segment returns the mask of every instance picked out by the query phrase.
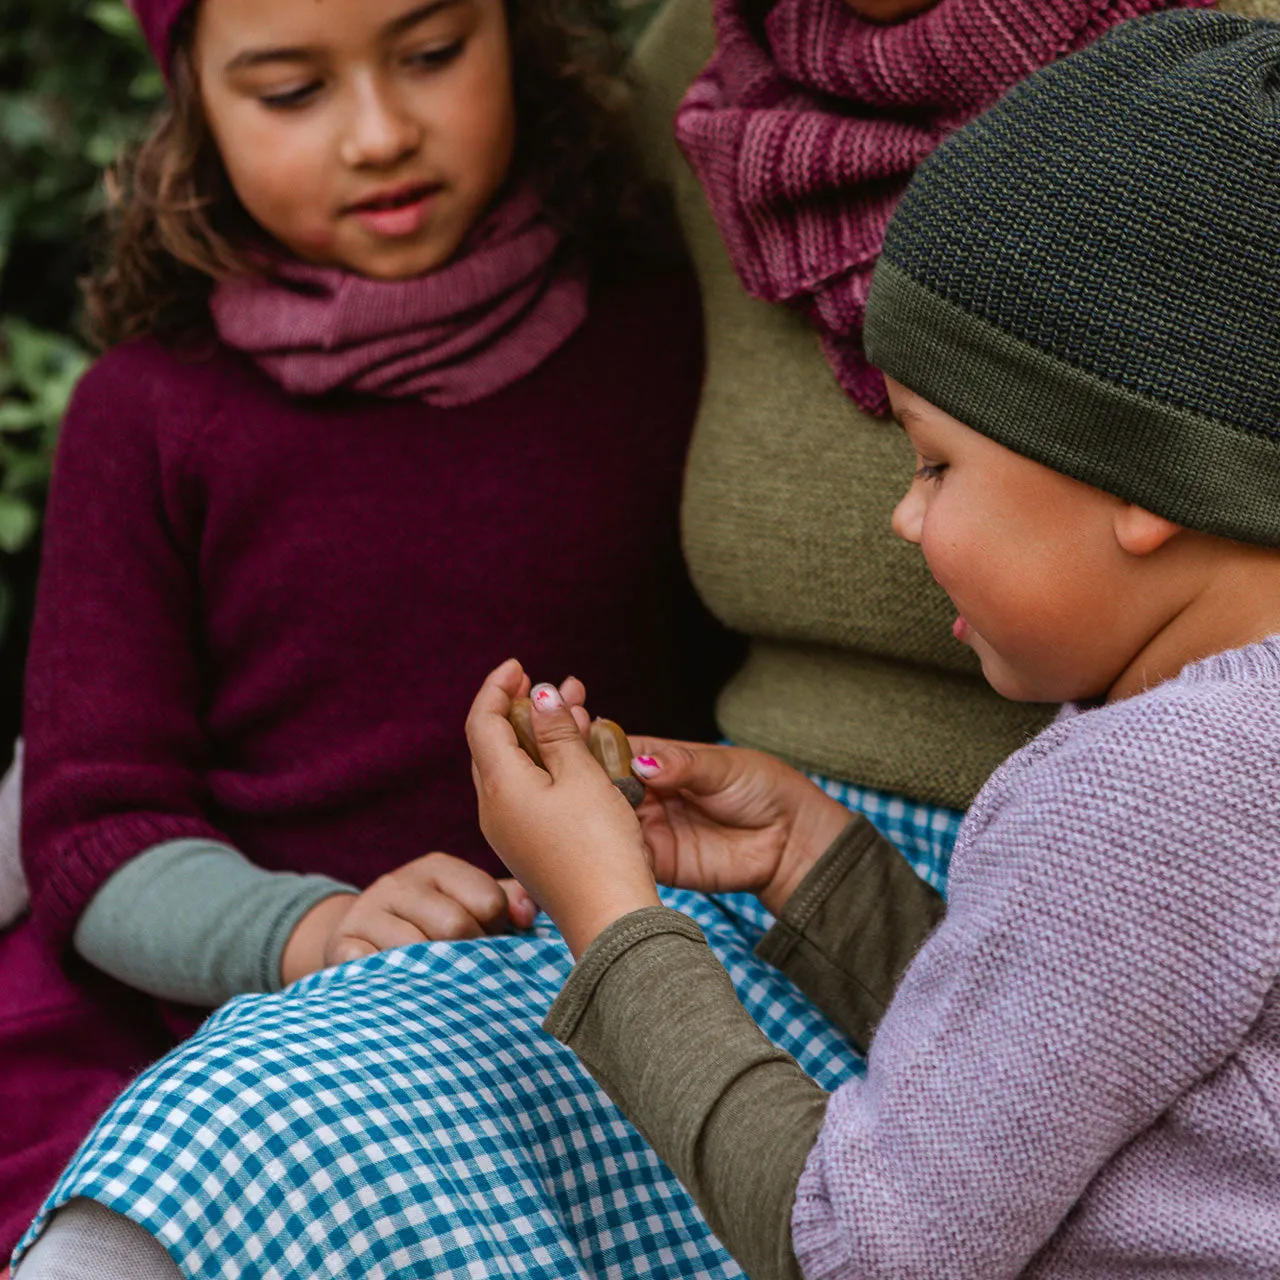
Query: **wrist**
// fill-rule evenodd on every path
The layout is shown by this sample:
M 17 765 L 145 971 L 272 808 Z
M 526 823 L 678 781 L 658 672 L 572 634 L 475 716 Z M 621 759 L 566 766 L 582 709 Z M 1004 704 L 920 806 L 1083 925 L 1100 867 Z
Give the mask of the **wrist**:
M 326 944 L 358 895 L 347 893 L 338 893 L 323 899 L 308 910 L 294 927 L 281 955 L 281 979 L 285 986 L 311 973 L 327 967 L 325 956 Z
M 572 907 L 562 912 L 556 922 L 575 960 L 579 959 L 595 939 L 611 925 L 625 916 L 646 907 L 662 905 L 654 883 L 650 881 L 626 885 L 612 885 L 606 890 L 595 893 L 585 892 L 579 894 Z
M 815 789 L 815 794 L 797 814 L 796 823 L 771 880 L 758 894 L 761 903 L 775 918 L 780 916 L 786 904 L 811 870 L 852 819 L 850 810 Z

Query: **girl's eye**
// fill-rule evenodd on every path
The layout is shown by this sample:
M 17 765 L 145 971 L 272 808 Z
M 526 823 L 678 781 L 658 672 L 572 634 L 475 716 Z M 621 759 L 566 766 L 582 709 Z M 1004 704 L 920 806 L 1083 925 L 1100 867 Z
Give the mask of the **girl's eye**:
M 462 52 L 465 44 L 461 39 L 447 45 L 434 47 L 417 52 L 409 56 L 407 60 L 411 66 L 429 70 L 439 69 L 454 61 Z
M 940 481 L 947 468 L 945 464 L 935 464 L 923 462 L 915 473 L 915 479 L 936 482 Z
M 260 103 L 272 109 L 286 110 L 303 106 L 320 90 L 320 82 L 312 82 L 296 89 L 276 94 L 260 96 Z

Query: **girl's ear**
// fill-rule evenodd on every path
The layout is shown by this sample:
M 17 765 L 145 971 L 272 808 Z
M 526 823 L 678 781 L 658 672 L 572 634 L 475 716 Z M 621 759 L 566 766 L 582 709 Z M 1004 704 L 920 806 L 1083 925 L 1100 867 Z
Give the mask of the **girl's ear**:
M 1117 542 L 1124 551 L 1135 556 L 1147 556 L 1158 550 L 1183 531 L 1180 526 L 1133 503 L 1121 503 L 1117 508 L 1113 525 Z

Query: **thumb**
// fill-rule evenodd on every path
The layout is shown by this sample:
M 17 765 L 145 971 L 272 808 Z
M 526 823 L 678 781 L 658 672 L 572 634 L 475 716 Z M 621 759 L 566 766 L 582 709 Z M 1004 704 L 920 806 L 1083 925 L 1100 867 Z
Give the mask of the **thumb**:
M 642 752 L 632 759 L 633 770 L 644 779 L 646 786 L 658 793 L 681 791 L 704 797 L 723 792 L 737 780 L 740 771 L 735 762 L 735 753 L 731 748 L 648 740 L 640 744 Z
M 574 715 L 555 685 L 543 683 L 536 686 L 530 691 L 531 721 L 534 737 L 546 769 L 553 777 L 578 770 L 584 766 L 597 769 Z

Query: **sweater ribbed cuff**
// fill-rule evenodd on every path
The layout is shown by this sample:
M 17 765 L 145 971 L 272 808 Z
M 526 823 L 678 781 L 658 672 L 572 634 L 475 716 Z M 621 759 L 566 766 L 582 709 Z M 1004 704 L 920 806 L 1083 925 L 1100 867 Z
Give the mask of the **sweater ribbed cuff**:
M 69 947 L 79 915 L 109 877 L 124 864 L 147 849 L 175 840 L 195 839 L 228 844 L 227 836 L 199 818 L 168 815 L 131 814 L 94 824 L 51 853 L 38 878 L 33 876 L 31 912 L 38 929 L 59 955 Z

